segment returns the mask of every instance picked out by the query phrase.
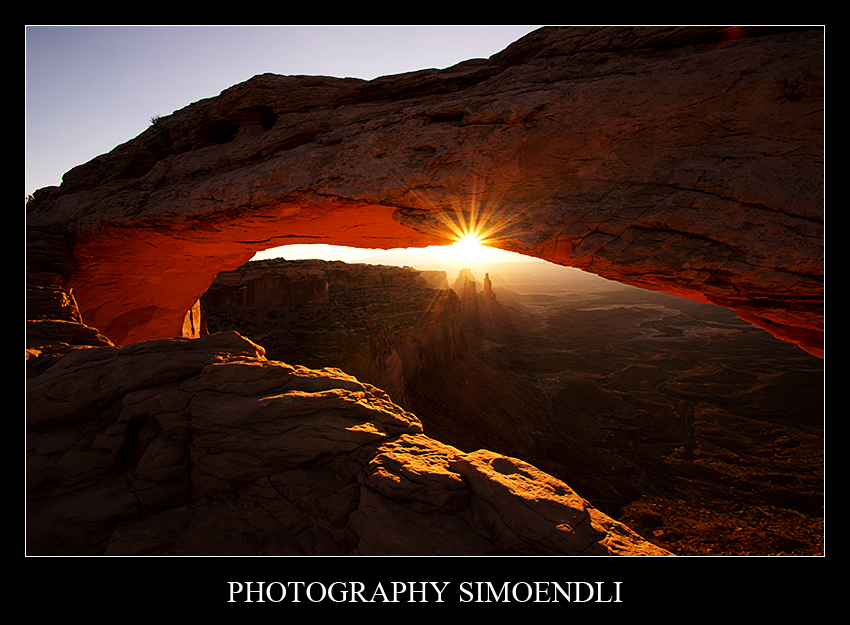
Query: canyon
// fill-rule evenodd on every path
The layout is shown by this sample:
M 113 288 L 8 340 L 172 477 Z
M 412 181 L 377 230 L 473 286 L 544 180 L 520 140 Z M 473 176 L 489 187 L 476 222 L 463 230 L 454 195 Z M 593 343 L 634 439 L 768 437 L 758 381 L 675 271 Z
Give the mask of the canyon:
M 651 542 L 680 555 L 815 555 L 823 552 L 823 362 L 749 324 L 727 309 L 621 285 L 578 271 L 533 263 L 502 263 L 447 271 L 419 271 L 415 268 L 309 260 L 274 260 L 252 262 L 234 271 L 220 274 L 201 301 L 209 331 L 235 330 L 264 344 L 270 359 L 339 368 L 388 391 L 393 401 L 417 415 L 428 435 L 467 453 L 486 448 L 524 461 L 573 486 L 598 509 L 629 526 Z
M 448 286 L 445 272 L 425 273 L 407 268 L 361 264 L 350 265 L 340 262 L 270 260 L 250 263 L 234 271 L 221 273 L 200 300 L 207 332 L 234 330 L 263 345 L 269 359 L 299 363 L 312 368 L 335 367 L 386 391 L 397 405 L 408 406 L 406 386 L 416 372 L 448 365 L 463 348 L 461 300 Z M 431 284 L 446 285 L 445 289 L 433 289 Z
M 202 299 L 218 275 L 241 268 L 257 251 L 292 243 L 324 243 L 383 249 L 449 244 L 463 227 L 483 232 L 490 244 L 689 303 L 721 307 L 746 326 L 765 331 L 808 359 L 824 356 L 823 28 L 541 28 L 488 59 L 372 80 L 262 74 L 159 119 L 139 136 L 66 173 L 60 186 L 37 190 L 26 206 L 28 553 L 43 554 L 670 554 L 592 504 L 541 466 L 484 446 L 468 450 L 461 431 L 450 445 L 446 425 L 404 407 L 435 388 L 424 376 L 449 369 L 425 366 L 448 352 L 397 349 L 381 381 L 391 392 L 338 369 L 269 359 L 265 347 L 233 330 L 205 333 Z M 618 429 L 653 431 L 644 414 L 654 398 L 647 387 L 670 388 L 644 344 L 630 368 L 558 380 L 561 404 L 588 427 L 571 435 L 590 440 L 599 434 L 590 423 L 620 415 Z M 513 357 L 537 359 L 514 343 L 506 323 L 470 329 L 471 355 L 497 372 Z M 444 291 L 422 336 L 433 346 L 457 345 L 444 320 L 463 300 Z M 727 401 L 771 402 L 778 378 L 765 372 L 752 387 L 734 389 Z M 627 518 L 659 532 L 656 493 L 648 492 Z M 702 375 L 735 380 L 735 367 L 677 381 L 685 416 Z M 699 483 L 726 478 L 752 489 L 751 475 L 722 471 L 712 451 Z M 537 344 L 546 327 L 575 319 L 569 306 L 553 306 L 537 319 Z M 691 335 L 675 323 L 650 316 L 636 324 L 645 331 Z M 617 401 L 627 379 L 637 385 L 640 410 Z M 561 464 L 590 489 L 598 476 L 582 475 L 578 458 Z M 817 367 L 801 363 L 782 379 L 818 378 Z M 694 448 L 680 445 L 666 455 L 668 464 L 693 458 Z M 764 434 L 770 440 L 799 440 L 771 421 Z M 730 426 L 724 416 L 712 429 L 715 443 Z M 297 297 L 325 298 L 313 285 Z M 493 301 L 506 305 L 493 275 Z M 803 516 L 815 518 L 818 507 L 807 502 Z M 801 428 L 819 417 L 803 410 Z M 486 336 L 496 326 L 508 334 Z M 737 425 L 755 433 L 750 420 Z

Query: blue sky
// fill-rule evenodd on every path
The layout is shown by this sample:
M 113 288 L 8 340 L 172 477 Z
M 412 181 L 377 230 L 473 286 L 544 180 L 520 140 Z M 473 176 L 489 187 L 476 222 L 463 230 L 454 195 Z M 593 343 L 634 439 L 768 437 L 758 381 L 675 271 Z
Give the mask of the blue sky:
M 445 68 L 467 59 L 489 57 L 538 27 L 532 26 L 44 26 L 27 26 L 25 59 L 26 141 L 25 195 L 41 187 L 60 184 L 63 173 L 143 133 L 153 116 L 165 116 L 195 101 L 217 95 L 225 89 L 260 73 L 348 76 L 367 79 L 428 68 Z

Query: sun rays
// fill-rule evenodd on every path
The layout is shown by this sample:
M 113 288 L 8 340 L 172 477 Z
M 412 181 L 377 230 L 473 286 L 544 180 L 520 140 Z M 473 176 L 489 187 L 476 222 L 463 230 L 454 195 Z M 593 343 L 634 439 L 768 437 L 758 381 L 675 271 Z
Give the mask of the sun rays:
M 449 233 L 449 237 L 457 243 L 470 246 L 479 245 L 486 245 L 492 243 L 496 240 L 499 228 L 492 213 L 482 212 L 477 204 L 473 203 L 469 212 L 457 210 L 453 215 L 447 212 L 440 213 L 439 220 Z
M 449 254 L 462 262 L 477 262 L 485 260 L 490 254 L 492 250 L 497 249 L 497 244 L 508 224 L 503 218 L 499 218 L 495 211 L 483 209 L 480 203 L 472 200 L 466 211 L 459 208 L 452 211 L 443 210 L 438 215 L 439 224 L 449 239 L 455 241 L 450 247 Z
M 445 243 L 418 247 L 388 247 L 379 249 L 339 246 L 329 239 L 323 245 L 307 244 L 291 244 L 274 248 L 257 253 L 253 260 L 280 257 L 291 259 L 316 258 L 335 259 L 353 263 L 362 262 L 377 264 L 383 263 L 414 266 L 421 268 L 439 266 L 455 272 L 455 265 L 482 267 L 488 263 L 530 260 L 519 247 L 528 237 L 525 224 L 524 210 L 519 210 L 513 205 L 507 207 L 496 197 L 475 185 L 473 189 L 451 202 L 441 198 L 430 198 L 428 192 L 420 190 L 413 193 L 416 197 L 411 204 L 413 208 L 399 210 L 396 218 L 402 223 L 427 236 L 435 235 Z M 382 260 L 385 255 L 393 259 Z

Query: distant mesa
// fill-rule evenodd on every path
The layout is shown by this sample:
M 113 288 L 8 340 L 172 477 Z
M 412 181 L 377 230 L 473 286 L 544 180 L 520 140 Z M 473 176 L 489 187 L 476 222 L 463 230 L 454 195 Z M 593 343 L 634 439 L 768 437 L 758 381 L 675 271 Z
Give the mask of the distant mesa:
M 463 347 L 462 314 L 460 301 L 451 290 L 435 289 L 432 285 L 446 285 L 446 272 L 433 271 L 423 272 L 407 267 L 346 263 L 339 261 L 273 259 L 251 262 L 233 271 L 221 272 L 201 299 L 206 333 L 233 330 L 262 342 L 268 358 L 319 368 L 329 366 L 341 369 L 383 389 L 400 405 L 407 406 L 406 383 L 418 371 L 450 362 Z
M 478 283 L 474 276 L 469 268 L 464 268 L 459 273 L 458 277 L 454 282 L 452 286 L 453 289 L 458 295 L 462 299 L 469 297 L 474 297 L 477 293 Z
M 464 327 L 470 331 L 494 324 L 508 314 L 497 305 L 489 275 L 485 275 L 483 291 L 477 292 L 478 283 L 470 269 L 461 270 L 451 289 L 447 288 L 448 278 L 444 271 L 421 271 L 408 267 L 344 263 L 340 261 L 306 260 L 289 261 L 280 258 L 250 262 L 235 270 L 220 273 L 201 299 L 202 334 L 233 329 L 260 342 L 269 358 L 316 367 L 333 366 L 386 390 L 397 404 L 408 406 L 406 384 L 419 371 L 448 364 L 465 348 Z
M 449 288 L 448 279 L 447 275 L 445 271 L 431 270 L 418 270 L 420 276 L 431 288 L 438 289 L 445 289 Z

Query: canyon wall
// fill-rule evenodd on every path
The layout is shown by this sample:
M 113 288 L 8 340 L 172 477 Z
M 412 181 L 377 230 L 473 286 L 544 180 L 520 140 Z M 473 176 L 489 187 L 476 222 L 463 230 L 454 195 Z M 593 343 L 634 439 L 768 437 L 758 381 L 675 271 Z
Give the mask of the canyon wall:
M 200 301 L 207 332 L 236 331 L 263 345 L 267 358 L 316 368 L 335 367 L 386 391 L 395 403 L 410 409 L 406 386 L 419 372 L 446 367 L 467 351 L 465 330 L 489 337 L 516 320 L 497 302 L 488 273 L 481 286 L 470 269 L 462 269 L 450 288 L 445 270 L 423 272 L 406 267 L 346 263 L 339 261 L 307 260 L 288 261 L 282 258 L 250 262 L 235 270 L 220 273 Z
M 236 306 L 307 305 L 328 304 L 330 300 L 328 278 L 325 272 L 313 266 L 301 265 L 270 266 L 263 264 L 253 263 L 242 267 L 237 270 L 220 272 L 201 300 L 206 309 L 227 308 Z
M 235 270 L 219 274 L 201 301 L 208 331 L 235 330 L 263 345 L 268 358 L 317 368 L 335 367 L 383 389 L 398 405 L 407 406 L 406 383 L 419 371 L 448 364 L 464 346 L 460 300 L 449 290 L 436 290 L 429 285 L 447 283 L 445 272 L 428 272 L 426 277 L 410 268 L 314 260 L 292 261 L 275 259 L 251 262 Z
M 74 263 L 66 288 L 72 288 L 85 322 L 117 344 L 180 335 L 186 315 L 220 271 L 237 268 L 259 250 L 288 243 L 331 243 L 378 248 L 422 246 L 452 241 L 459 223 L 483 229 L 495 246 L 582 269 L 621 282 L 729 307 L 746 319 L 820 356 L 823 349 L 823 28 L 579 28 L 541 28 L 488 59 L 473 59 L 443 70 L 425 70 L 370 80 L 263 74 L 160 119 L 138 137 L 66 173 L 61 186 L 39 190 L 27 207 L 28 228 L 65 237 Z

